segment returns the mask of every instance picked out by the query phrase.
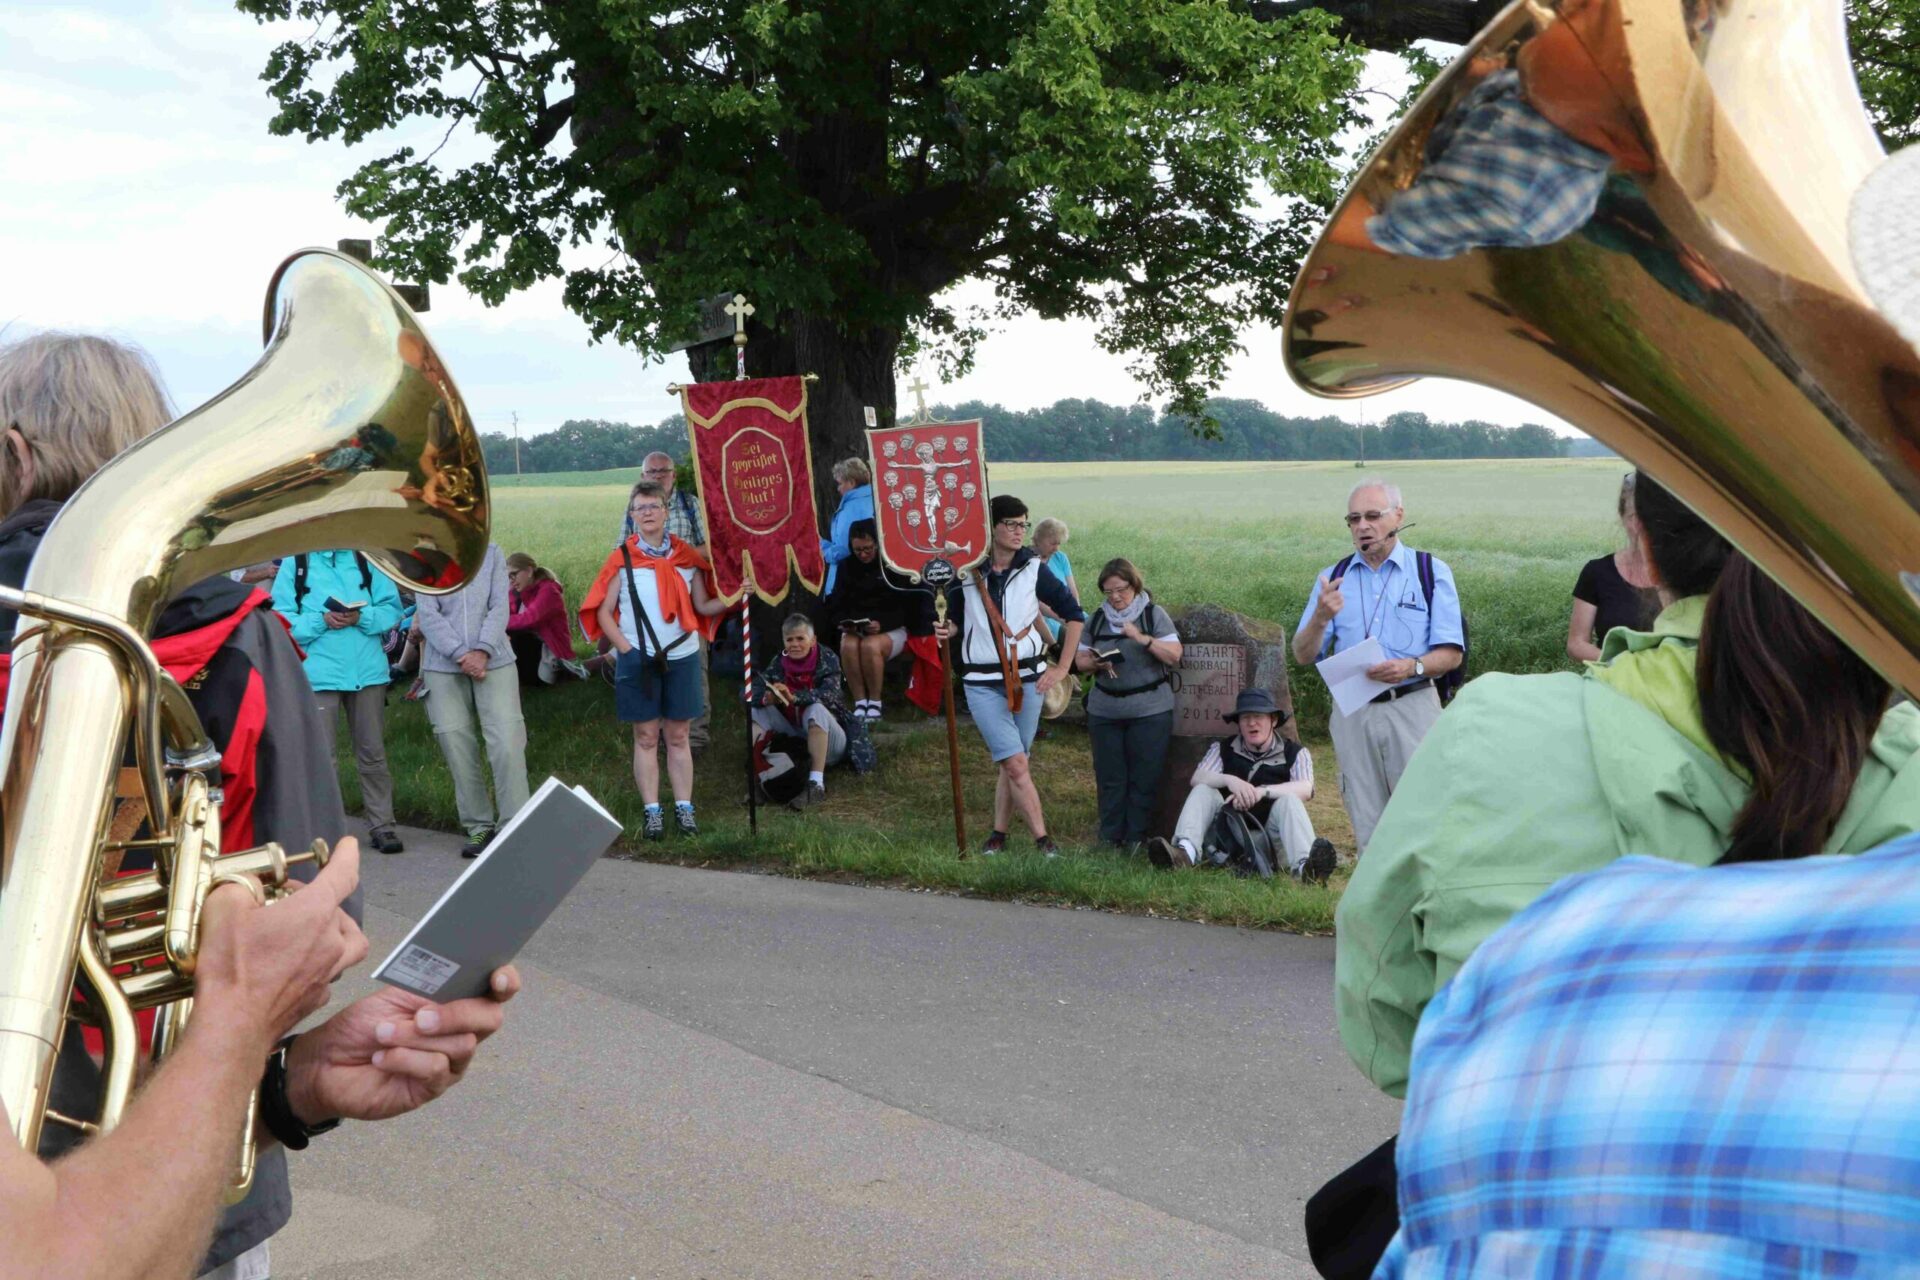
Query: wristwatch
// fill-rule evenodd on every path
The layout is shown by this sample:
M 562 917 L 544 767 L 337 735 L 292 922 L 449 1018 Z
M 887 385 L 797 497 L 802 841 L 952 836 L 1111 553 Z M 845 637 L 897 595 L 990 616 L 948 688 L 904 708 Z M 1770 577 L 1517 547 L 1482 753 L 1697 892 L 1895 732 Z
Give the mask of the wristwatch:
M 1426 675 L 1423 659 L 1417 657 L 1414 661 L 1414 670 L 1416 678 L 1423 677 Z
M 279 1042 L 269 1056 L 259 1089 L 260 1117 L 268 1132 L 289 1150 L 303 1150 L 308 1146 L 310 1138 L 334 1130 L 341 1122 L 340 1117 L 335 1117 L 311 1126 L 304 1124 L 294 1113 L 287 1096 L 286 1058 L 288 1049 L 297 1037 L 291 1034 Z

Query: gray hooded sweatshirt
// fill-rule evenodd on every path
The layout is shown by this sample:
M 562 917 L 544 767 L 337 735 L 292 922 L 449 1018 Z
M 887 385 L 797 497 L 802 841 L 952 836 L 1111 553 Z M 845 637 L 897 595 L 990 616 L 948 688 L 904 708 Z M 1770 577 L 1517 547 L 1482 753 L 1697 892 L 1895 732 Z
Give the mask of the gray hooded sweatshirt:
M 515 662 L 506 627 L 510 609 L 510 596 L 504 556 L 497 544 L 489 544 L 483 563 L 467 584 L 449 594 L 416 596 L 416 618 L 424 637 L 422 664 L 424 671 L 457 672 L 460 656 L 477 649 L 487 653 L 489 671 Z

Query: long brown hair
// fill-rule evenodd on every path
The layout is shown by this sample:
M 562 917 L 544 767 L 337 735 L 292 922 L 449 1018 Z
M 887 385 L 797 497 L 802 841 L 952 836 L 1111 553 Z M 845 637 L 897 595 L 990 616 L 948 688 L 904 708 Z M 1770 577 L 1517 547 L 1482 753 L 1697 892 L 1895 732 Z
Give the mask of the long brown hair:
M 1819 853 L 1848 801 L 1889 698 L 1888 684 L 1796 601 L 1674 497 L 1643 473 L 1636 478 L 1633 501 L 1660 584 L 1677 596 L 1708 594 L 1695 671 L 1704 727 L 1712 745 L 1751 774 L 1753 792 L 1733 823 L 1732 842 L 1721 863 L 1797 858 Z

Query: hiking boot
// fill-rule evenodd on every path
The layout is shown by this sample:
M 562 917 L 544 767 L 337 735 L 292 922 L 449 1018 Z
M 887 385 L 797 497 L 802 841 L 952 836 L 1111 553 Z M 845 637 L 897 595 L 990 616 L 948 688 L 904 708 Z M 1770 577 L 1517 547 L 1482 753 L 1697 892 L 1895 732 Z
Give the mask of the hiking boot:
M 643 822 L 643 837 L 650 841 L 658 841 L 663 839 L 665 834 L 664 815 L 660 810 L 650 810 L 645 812 Z
M 1006 832 L 993 831 L 984 843 L 980 852 L 985 856 L 995 856 L 1004 852 L 1007 847 L 1008 837 Z
M 675 813 L 677 826 L 680 834 L 685 837 L 697 837 L 699 833 L 693 809 L 676 806 Z
M 1048 835 L 1042 835 L 1035 840 L 1036 851 L 1048 858 L 1056 858 L 1060 856 L 1060 850 L 1058 844 Z
M 478 834 L 472 835 L 460 849 L 460 857 L 470 860 L 477 858 L 492 840 L 494 835 L 494 831 L 487 831 Z
M 825 802 L 826 796 L 824 785 L 818 782 L 809 781 L 804 790 L 795 795 L 789 803 L 790 807 L 797 811 L 802 811 L 808 808 Z
M 1316 838 L 1298 873 L 1300 879 L 1305 883 L 1323 885 L 1327 883 L 1337 864 L 1337 854 L 1331 842 L 1325 838 Z
M 398 854 L 404 851 L 404 845 L 390 826 L 384 826 L 371 830 L 368 841 L 379 853 L 389 855 Z

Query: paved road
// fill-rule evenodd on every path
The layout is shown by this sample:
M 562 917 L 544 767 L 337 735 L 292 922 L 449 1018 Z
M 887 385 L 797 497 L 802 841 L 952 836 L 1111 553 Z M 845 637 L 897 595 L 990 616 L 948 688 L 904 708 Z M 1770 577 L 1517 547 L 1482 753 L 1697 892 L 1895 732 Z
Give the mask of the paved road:
M 275 1243 L 276 1277 L 576 1276 L 719 1277 L 1311 1277 L 1299 1226 L 1302 1201 L 1324 1178 L 1395 1130 L 1398 1112 L 1349 1067 L 1330 1026 L 1330 941 L 1164 921 L 610 861 L 598 865 L 522 957 L 529 987 L 471 1079 L 426 1112 L 379 1126 L 346 1126 L 295 1159 L 296 1219 Z M 409 829 L 407 855 L 367 861 L 368 930 L 382 955 L 460 870 L 452 838 Z

